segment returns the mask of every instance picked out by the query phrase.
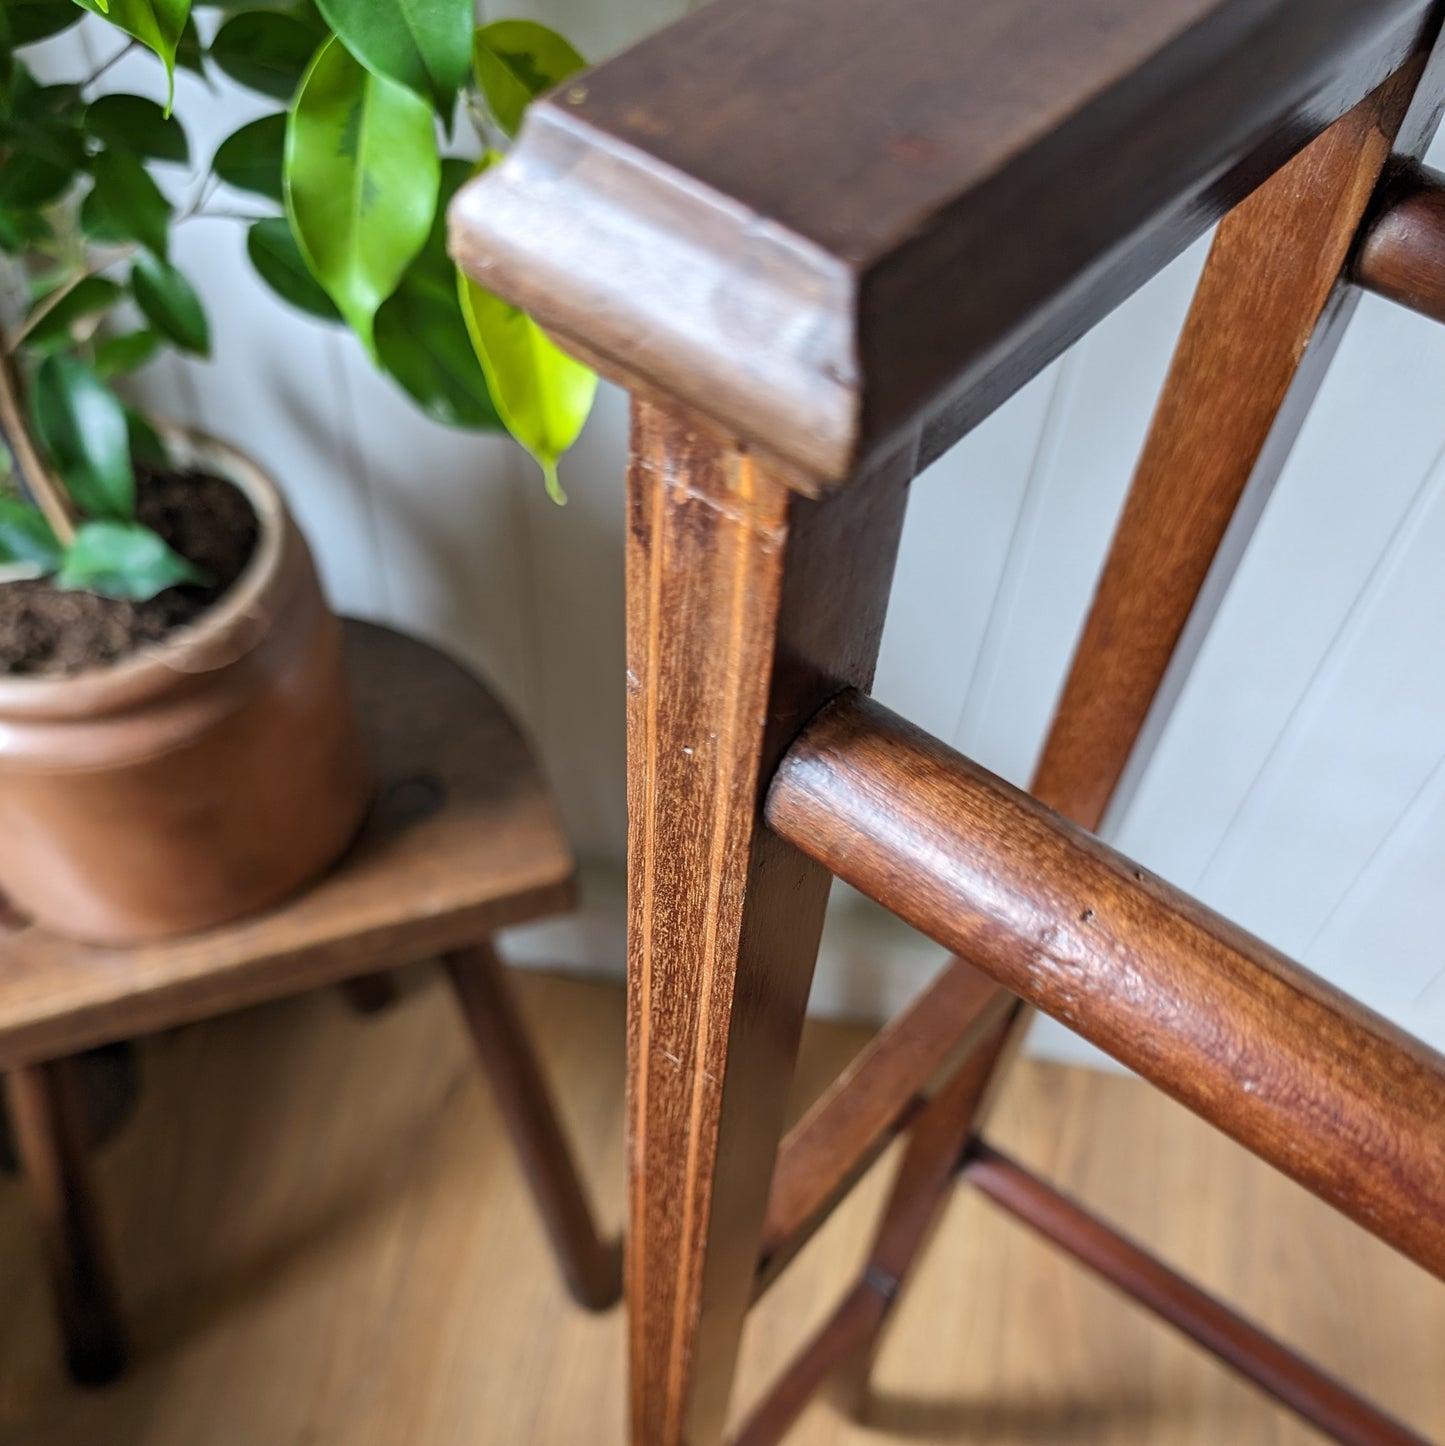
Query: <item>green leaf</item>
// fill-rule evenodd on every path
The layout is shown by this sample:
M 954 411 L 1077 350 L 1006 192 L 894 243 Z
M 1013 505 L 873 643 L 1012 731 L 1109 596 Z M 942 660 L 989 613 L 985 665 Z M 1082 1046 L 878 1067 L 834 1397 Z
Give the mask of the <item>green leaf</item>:
M 80 20 L 80 13 L 71 0 L 4 0 L 4 7 L 9 24 L 11 45 L 17 48 L 33 43 L 65 30 Z
M 89 591 L 112 597 L 143 601 L 176 584 L 203 582 L 203 576 L 193 565 L 173 550 L 158 534 L 137 523 L 97 521 L 82 524 L 65 556 L 55 584 L 64 589 Z
M 93 239 L 111 242 L 139 241 L 159 257 L 166 256 L 171 207 L 137 156 L 123 150 L 105 150 L 97 155 L 93 163 L 94 185 L 82 203 L 80 215 L 82 229 Z
M 140 463 L 158 471 L 168 470 L 173 464 L 165 442 L 144 415 L 131 408 L 126 408 L 126 417 L 130 453 L 133 463 Z
M 165 109 L 169 115 L 173 98 L 176 53 L 190 10 L 190 0 L 76 0 L 77 4 L 94 13 L 102 15 L 112 24 L 156 53 L 165 65 L 168 84 L 168 97 Z
M 284 197 L 282 175 L 287 123 L 286 113 L 277 113 L 249 123 L 225 139 L 218 148 L 211 167 L 222 180 L 239 189 L 263 195 L 280 203 Z
M 450 117 L 469 65 L 473 18 L 472 0 L 317 0 L 324 19 L 353 56 L 375 75 L 398 82 L 429 101 L 446 119 Z
M 289 103 L 295 94 L 302 77 L 321 43 L 327 38 L 325 30 L 293 15 L 266 11 L 251 11 L 238 14 L 222 25 L 210 48 L 211 59 L 225 74 L 243 86 Z
M 396 289 L 406 268 L 427 239 L 436 208 L 440 170 L 432 108 L 406 87 L 371 74 L 334 38 L 323 47 L 304 78 L 291 112 L 286 141 L 285 172 L 286 205 L 293 232 L 310 269 L 367 348 L 373 350 L 372 323 L 379 305 Z
M 80 128 L 84 110 L 79 87 L 67 84 L 40 86 L 25 65 L 15 62 L 9 89 L 0 98 L 0 136 L 8 148 L 73 172 L 85 166 L 87 158 L 85 139 Z
M 113 281 L 99 275 L 84 277 L 34 323 L 24 337 L 23 345 L 37 351 L 49 351 L 72 344 L 72 328 L 77 322 L 104 312 L 124 295 L 124 289 Z
M 247 237 L 247 253 L 258 274 L 281 298 L 304 312 L 327 321 L 342 321 L 341 313 L 312 275 L 292 233 L 288 219 L 280 217 L 261 220 L 251 225 Z
M 95 371 L 103 380 L 130 372 L 144 365 L 155 356 L 161 346 L 161 339 L 157 333 L 147 328 L 132 332 L 103 338 L 96 346 L 94 360 Z
M 431 418 L 448 425 L 495 431 L 502 426 L 461 314 L 453 264 L 447 252 L 445 209 L 454 194 L 471 175 L 474 167 L 459 159 L 443 159 L 438 207 L 428 238 L 397 289 L 377 313 L 375 334 L 378 363 Z
M 566 502 L 555 471 L 558 459 L 575 441 L 590 412 L 597 386 L 597 375 L 559 349 L 526 314 L 481 288 L 458 270 L 457 277 L 461 307 L 474 348 L 499 415 L 513 437 L 535 457 L 544 472 L 548 493 L 558 504 Z
M 74 173 L 70 168 L 37 156 L 21 152 L 9 155 L 0 166 L 0 208 L 11 210 L 36 208 L 54 201 L 65 191 Z
M 175 63 L 177 68 L 187 70 L 194 74 L 209 85 L 211 83 L 205 67 L 205 52 L 193 15 L 188 15 L 176 48 Z
M 0 563 L 33 563 L 41 573 L 53 572 L 60 564 L 62 549 L 49 524 L 38 508 L 13 498 L 0 497 Z
M 22 253 L 51 239 L 53 234 L 49 224 L 44 215 L 34 210 L 9 211 L 0 209 L 0 250 L 15 254 Z
M 144 97 L 115 93 L 100 97 L 85 110 L 84 129 L 106 146 L 153 159 L 185 163 L 189 161 L 189 150 L 185 131 L 176 119 L 168 116 L 160 105 Z
M 208 323 L 200 300 L 186 277 L 175 267 L 150 255 L 143 255 L 136 261 L 131 274 L 131 289 L 140 311 L 157 331 L 183 350 L 204 356 L 209 356 L 210 341 Z
M 38 436 L 47 449 L 73 499 L 86 512 L 95 516 L 129 520 L 134 510 L 134 481 L 125 411 L 120 402 L 87 365 L 72 356 L 54 355 L 45 358 L 36 370 L 31 392 L 31 404 Z
M 529 20 L 500 20 L 478 28 L 474 34 L 473 57 L 478 86 L 494 119 L 507 135 L 515 137 L 529 101 L 586 67 L 586 62 L 565 38 L 545 26 Z
M 375 324 L 376 355 L 381 366 L 432 418 L 447 425 L 497 431 L 503 425 L 471 343 L 455 286 L 444 272 L 440 286 L 425 267 L 408 272 L 397 291 L 380 307 Z

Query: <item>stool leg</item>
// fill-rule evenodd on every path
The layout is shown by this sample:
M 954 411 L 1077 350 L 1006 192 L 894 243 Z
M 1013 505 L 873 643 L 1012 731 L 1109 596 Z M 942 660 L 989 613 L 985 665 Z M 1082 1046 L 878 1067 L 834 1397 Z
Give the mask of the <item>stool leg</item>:
M 461 1009 L 570 1290 L 579 1304 L 597 1311 L 615 1304 L 621 1293 L 621 1243 L 600 1241 L 588 1199 L 554 1110 L 543 1075 L 505 977 L 504 969 L 490 941 L 445 956 L 445 963 Z
M 394 975 L 388 971 L 380 971 L 341 981 L 338 987 L 354 1012 L 363 1016 L 379 1014 L 391 1008 L 399 998 L 399 989 Z
M 71 1375 L 79 1384 L 96 1385 L 112 1380 L 125 1368 L 127 1352 L 125 1334 L 101 1233 L 98 1206 L 85 1146 L 80 1105 L 68 1059 L 12 1068 L 6 1075 L 6 1094 L 20 1167 L 39 1216 Z
M 722 1436 L 743 1319 L 753 1293 L 766 1205 L 830 883 L 826 872 L 765 829 L 761 798 L 778 759 L 806 720 L 841 687 L 871 682 L 913 458 L 904 454 L 822 501 L 798 497 L 763 464 L 684 413 L 634 402 L 627 544 L 629 837 L 629 1225 L 627 1274 L 633 1442 L 638 1446 L 715 1446 Z

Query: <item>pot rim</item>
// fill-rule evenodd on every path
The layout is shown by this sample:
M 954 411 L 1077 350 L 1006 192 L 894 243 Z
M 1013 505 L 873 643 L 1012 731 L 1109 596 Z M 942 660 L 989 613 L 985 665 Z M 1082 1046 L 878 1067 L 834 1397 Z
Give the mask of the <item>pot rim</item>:
M 259 525 L 255 549 L 238 578 L 217 603 L 161 640 L 142 646 L 122 659 L 63 676 L 0 675 L 0 716 L 65 717 L 119 711 L 183 683 L 186 678 L 207 674 L 237 661 L 264 639 L 274 606 L 264 605 L 286 571 L 285 563 L 300 541 L 277 484 L 259 464 L 238 449 L 196 429 L 157 419 L 153 422 L 177 468 L 206 466 L 236 486 L 251 503 Z

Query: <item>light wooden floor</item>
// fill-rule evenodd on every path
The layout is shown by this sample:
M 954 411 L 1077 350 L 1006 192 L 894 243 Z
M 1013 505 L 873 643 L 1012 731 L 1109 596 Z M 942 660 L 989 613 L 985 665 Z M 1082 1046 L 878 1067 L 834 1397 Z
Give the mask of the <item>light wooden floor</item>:
M 105 1393 L 80 1394 L 61 1382 L 30 1220 L 14 1181 L 0 1180 L 0 1441 L 31 1446 L 600 1446 L 622 1442 L 622 1318 L 586 1316 L 566 1302 L 441 982 L 422 970 L 392 1014 L 362 1021 L 327 993 L 161 1037 L 144 1046 L 144 1101 L 132 1126 L 101 1158 L 101 1175 L 140 1359 L 128 1380 Z M 1445 1437 L 1445 1291 L 1140 1084 L 1058 1067 L 1025 1064 L 1015 1075 L 996 1116 L 994 1137 L 1438 1439 Z M 970 1195 L 958 1194 L 882 1362 L 869 1431 L 816 1405 L 794 1433 L 799 1446 L 852 1446 L 866 1442 L 1110 1443 L 1114 1446 L 1251 1446 L 1316 1438 Z M 533 978 L 520 983 L 606 1219 L 620 1220 L 622 997 L 613 987 Z M 856 1261 L 883 1178 L 877 1171 L 763 1304 L 750 1327 L 740 1397 L 750 1401 L 805 1326 L 823 1314 Z M 863 1040 L 859 1030 L 819 1025 L 808 1036 L 799 1095 L 816 1090 Z

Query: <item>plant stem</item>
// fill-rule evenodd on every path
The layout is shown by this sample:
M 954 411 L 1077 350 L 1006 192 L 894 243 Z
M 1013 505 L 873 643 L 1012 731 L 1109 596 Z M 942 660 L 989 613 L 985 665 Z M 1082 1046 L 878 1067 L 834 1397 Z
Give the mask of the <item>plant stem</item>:
M 136 46 L 137 42 L 132 39 L 125 44 L 122 48 L 94 69 L 91 74 L 80 82 L 80 88 L 84 89 L 92 85 L 99 79 L 113 66 Z
M 106 254 L 93 258 L 63 283 L 48 294 L 29 312 L 10 340 L 9 347 L 13 348 L 23 342 L 37 324 L 85 279 L 98 274 L 117 262 L 133 254 L 139 248 L 135 245 L 128 245 Z
M 28 427 L 11 345 L 0 331 L 0 433 L 14 460 L 19 480 L 43 514 L 61 545 L 68 548 L 76 536 L 75 514 L 62 482 L 41 456 Z

